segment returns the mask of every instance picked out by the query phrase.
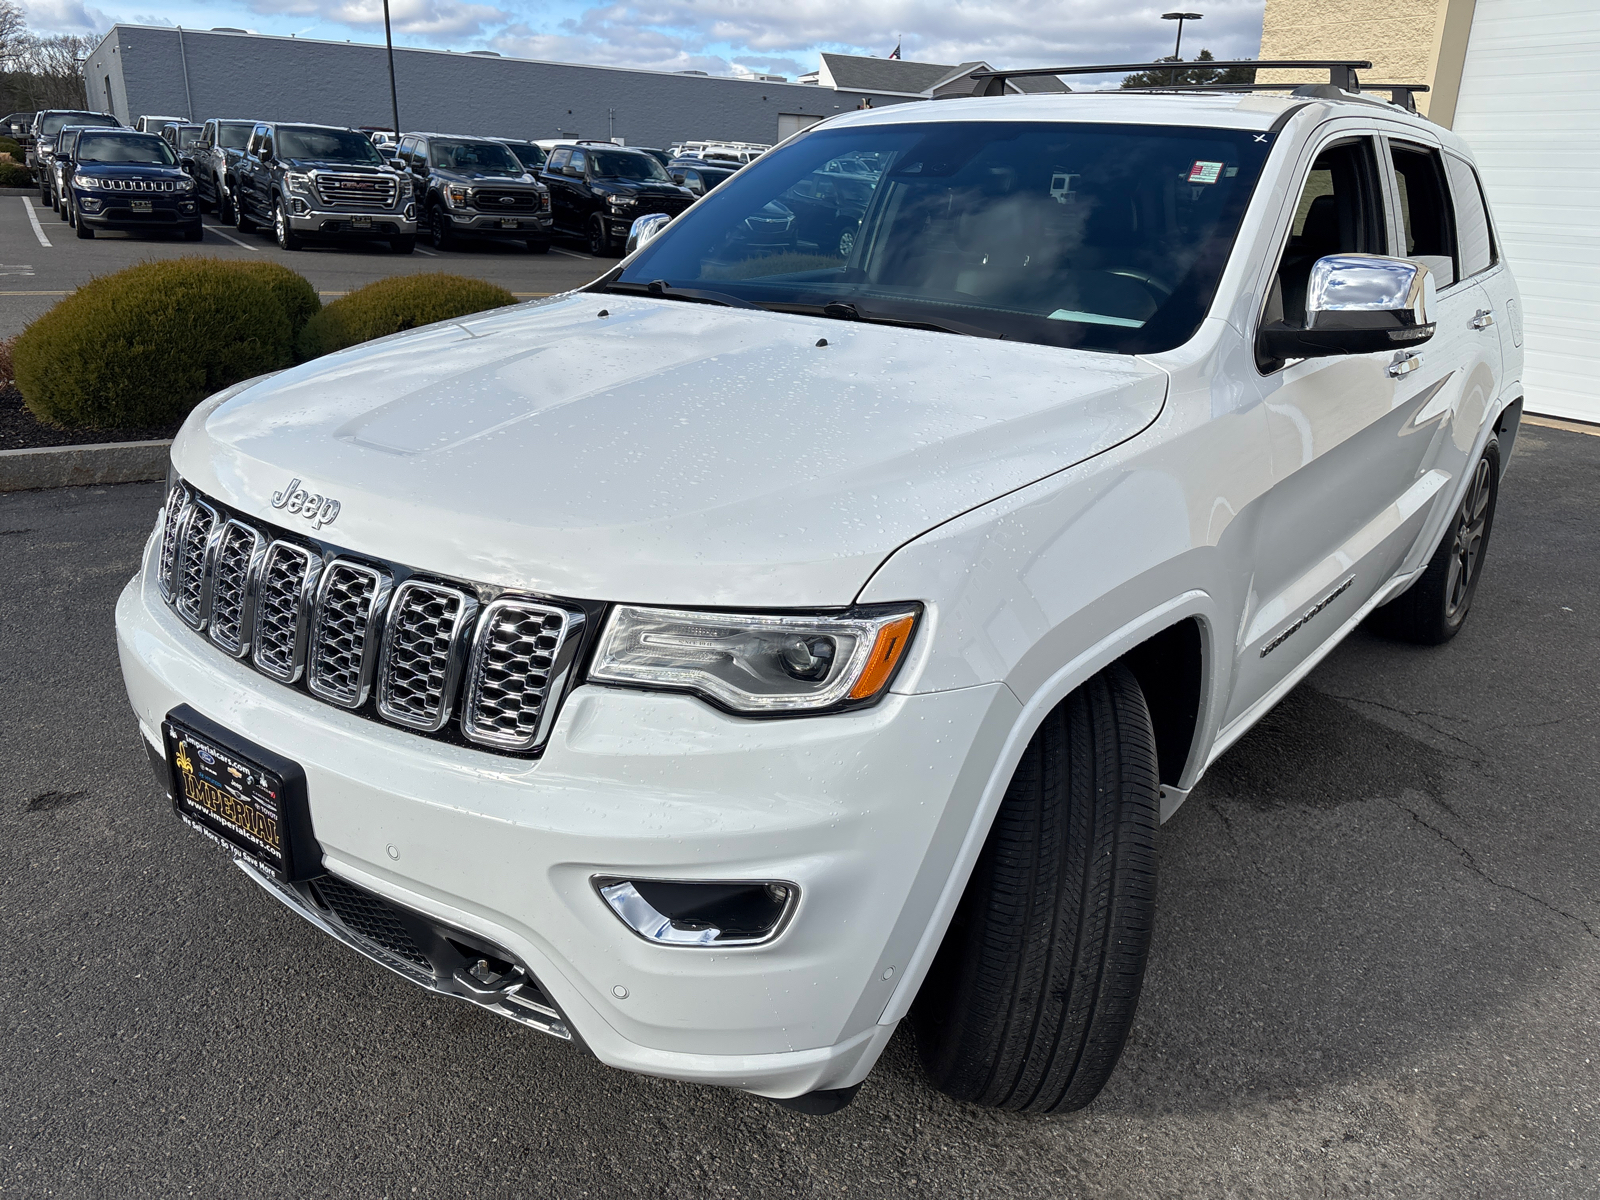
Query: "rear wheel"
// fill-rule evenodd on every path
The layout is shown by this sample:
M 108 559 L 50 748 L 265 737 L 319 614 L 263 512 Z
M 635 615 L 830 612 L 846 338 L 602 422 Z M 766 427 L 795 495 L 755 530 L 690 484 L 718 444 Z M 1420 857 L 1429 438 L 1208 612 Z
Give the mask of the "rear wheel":
M 70 208 L 71 204 L 70 193 L 64 193 L 58 198 L 57 209 L 58 215 L 61 221 L 70 223 Z
M 912 1010 L 919 1054 L 936 1087 L 956 1098 L 992 1107 L 1032 1112 L 1070 1111 L 1086 1106 L 1104 1086 L 1119 1058 L 1136 1010 L 1148 952 L 1155 905 L 1154 831 L 1158 812 L 1155 738 L 1144 697 L 1130 670 L 1118 663 L 1085 682 L 1048 715 L 1023 754 L 941 949 Z
M 1379 633 L 1423 645 L 1439 645 L 1453 638 L 1465 622 L 1480 578 L 1496 508 L 1501 461 L 1497 439 L 1491 438 L 1475 465 L 1465 493 L 1421 579 L 1400 596 L 1373 612 L 1369 623 Z

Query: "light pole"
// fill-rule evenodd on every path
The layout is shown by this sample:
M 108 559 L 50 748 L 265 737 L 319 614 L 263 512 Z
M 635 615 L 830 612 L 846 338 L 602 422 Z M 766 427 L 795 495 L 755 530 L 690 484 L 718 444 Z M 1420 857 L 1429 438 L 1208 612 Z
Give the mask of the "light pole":
M 389 76 L 391 91 L 392 114 L 395 136 L 398 142 L 401 132 L 398 116 L 398 109 L 390 18 L 389 0 L 384 0 L 383 4 Z
M 1177 35 L 1174 54 L 1174 62 L 1181 62 L 1181 41 L 1184 21 L 1189 20 L 1202 20 L 1202 14 L 1191 12 L 1170 12 L 1162 15 L 1163 20 L 1176 20 L 1178 24 Z M 1177 68 L 1174 67 L 1172 83 L 1177 84 Z

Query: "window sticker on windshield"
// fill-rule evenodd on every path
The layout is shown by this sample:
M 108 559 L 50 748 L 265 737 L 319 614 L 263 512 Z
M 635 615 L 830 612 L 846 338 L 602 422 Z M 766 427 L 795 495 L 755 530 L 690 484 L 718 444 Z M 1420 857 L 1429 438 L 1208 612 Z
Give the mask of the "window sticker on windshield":
M 1222 162 L 1197 160 L 1193 163 L 1186 180 L 1192 184 L 1211 184 L 1217 182 L 1220 177 L 1224 165 Z

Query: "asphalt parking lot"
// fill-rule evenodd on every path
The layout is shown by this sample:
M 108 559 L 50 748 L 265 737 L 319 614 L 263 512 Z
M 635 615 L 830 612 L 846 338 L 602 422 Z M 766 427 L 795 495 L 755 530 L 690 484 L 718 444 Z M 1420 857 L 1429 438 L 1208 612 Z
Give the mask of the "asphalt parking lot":
M 119 678 L 110 615 L 159 507 L 156 484 L 0 495 L 0 1020 L 0 1195 L 1064 1197 L 1594 1197 L 1600 1188 L 1600 883 L 1600 698 L 1596 692 L 1599 437 L 1525 426 L 1505 485 L 1485 575 L 1468 628 L 1449 646 L 1425 651 L 1357 633 L 1219 764 L 1160 835 L 1160 906 L 1153 963 L 1130 1045 L 1108 1090 L 1083 1114 L 1025 1119 L 959 1105 L 925 1088 L 904 1029 L 849 1110 L 809 1119 L 748 1096 L 621 1074 L 487 1013 L 426 995 L 330 941 L 262 893 L 158 800 Z
M 362 245 L 310 245 L 295 253 L 281 251 L 265 233 L 241 234 L 206 214 L 204 239 L 198 244 L 162 235 L 106 233 L 84 241 L 49 208 L 40 204 L 38 193 L 0 189 L 0 295 L 0 339 L 13 337 L 70 291 L 91 279 L 149 259 L 199 254 L 238 259 L 265 259 L 281 262 L 307 277 L 327 301 L 372 281 L 395 274 L 444 271 L 485 279 L 528 299 L 583 285 L 606 270 L 615 260 L 596 260 L 576 241 L 559 241 L 548 255 L 532 255 L 519 244 L 480 240 L 446 252 L 420 243 L 411 255 L 394 255 L 383 241 Z

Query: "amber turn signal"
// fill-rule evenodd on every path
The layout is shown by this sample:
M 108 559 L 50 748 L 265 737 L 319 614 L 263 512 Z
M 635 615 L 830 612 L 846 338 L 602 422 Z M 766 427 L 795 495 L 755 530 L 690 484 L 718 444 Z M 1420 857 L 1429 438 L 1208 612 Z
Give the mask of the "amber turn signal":
M 878 633 L 868 661 L 859 678 L 849 694 L 850 699 L 857 700 L 869 698 L 877 694 L 889 680 L 909 643 L 916 619 L 914 615 L 908 615 L 882 627 Z

